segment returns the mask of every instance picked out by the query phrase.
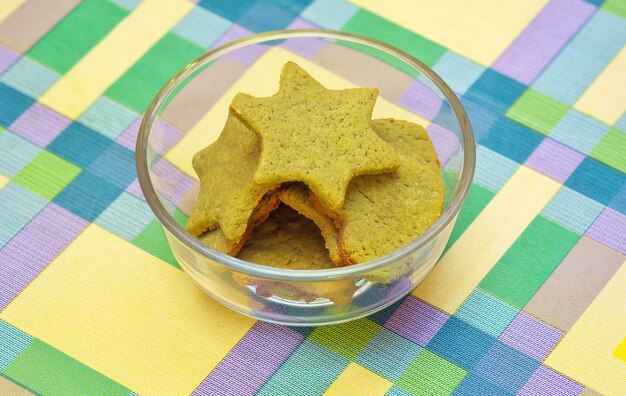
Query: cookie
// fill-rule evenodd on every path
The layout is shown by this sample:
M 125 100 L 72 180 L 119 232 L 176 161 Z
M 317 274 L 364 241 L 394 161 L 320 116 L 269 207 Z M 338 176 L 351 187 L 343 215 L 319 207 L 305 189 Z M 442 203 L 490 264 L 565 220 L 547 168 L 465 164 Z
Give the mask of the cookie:
M 292 62 L 288 62 L 282 69 L 279 92 L 272 96 L 259 98 L 244 94 L 238 94 L 231 104 L 231 112 L 258 134 L 262 142 L 259 164 L 254 175 L 254 181 L 266 185 L 274 185 L 286 182 L 300 181 L 305 183 L 324 205 L 332 210 L 338 210 L 343 204 L 348 184 L 353 177 L 366 174 L 378 174 L 393 171 L 399 167 L 399 157 L 393 148 L 376 134 L 370 123 L 371 116 L 378 90 L 361 88 L 356 89 L 328 90 L 312 78 L 308 73 Z
M 200 188 L 197 200 L 185 228 L 193 235 L 198 237 L 206 231 L 219 228 L 226 240 L 238 244 L 245 233 L 251 214 L 267 191 L 277 188 L 279 184 L 253 182 L 253 178 L 258 165 L 261 148 L 259 139 L 255 133 L 248 128 L 234 116 L 229 116 L 221 134 L 215 142 L 199 152 L 194 156 L 192 164 L 200 180 Z
M 291 269 L 321 269 L 334 268 L 335 266 L 330 260 L 319 230 L 314 223 L 286 205 L 281 205 L 265 222 L 255 228 L 250 239 L 246 242 L 238 257 L 244 260 L 268 266 Z M 326 298 L 339 305 L 349 304 L 356 289 L 354 279 L 345 279 L 328 281 L 306 282 L 272 281 L 265 278 L 259 278 L 241 273 L 233 272 L 233 279 L 242 286 L 255 286 L 255 293 L 262 297 L 276 296 L 284 299 L 293 300 L 314 301 L 319 298 Z
M 407 121 L 390 118 L 372 120 L 371 123 L 373 128 L 380 137 L 390 144 L 391 144 L 398 154 L 409 157 L 425 165 L 430 167 L 435 171 L 440 172 L 441 168 L 439 160 L 433 144 L 427 132 L 423 126 Z
M 338 245 L 338 230 L 335 226 L 333 220 L 317 211 L 311 202 L 308 188 L 304 185 L 299 183 L 283 187 L 278 194 L 280 201 L 289 206 L 303 216 L 313 221 L 320 230 L 331 260 L 334 264 L 338 266 L 343 264 Z
M 286 205 L 282 205 L 273 212 L 265 222 L 255 227 L 250 238 L 244 245 L 238 255 L 240 259 L 268 266 L 289 269 L 319 269 L 334 268 L 335 266 L 330 260 L 318 227 L 310 220 L 302 216 Z
M 339 238 L 340 251 L 345 262 L 350 264 L 364 262 L 387 254 L 407 244 L 416 238 L 432 225 L 440 215 L 443 207 L 444 187 L 441 175 L 430 168 L 409 157 L 401 156 L 401 164 L 397 171 L 389 174 L 363 176 L 353 179 L 343 206 L 337 214 L 342 225 Z
M 343 207 L 336 211 L 329 210 L 313 193 L 310 199 L 318 211 L 334 218 L 340 227 L 339 240 L 340 252 L 345 263 L 352 264 L 367 261 L 391 252 L 411 242 L 433 224 L 442 212 L 445 191 L 438 160 L 433 146 L 423 128 L 409 122 L 385 119 L 371 121 L 375 130 L 400 153 L 401 163 L 397 170 L 389 174 L 359 176 L 353 179 L 348 189 Z
M 247 226 L 246 231 L 243 236 L 239 241 L 234 241 L 228 240 L 223 232 L 219 229 L 208 231 L 201 235 L 199 238 L 202 242 L 219 251 L 233 256 L 237 255 L 245 243 L 249 238 L 254 227 L 264 222 L 270 214 L 273 211 L 279 206 L 280 202 L 277 192 L 270 192 L 264 196 L 252 213 Z

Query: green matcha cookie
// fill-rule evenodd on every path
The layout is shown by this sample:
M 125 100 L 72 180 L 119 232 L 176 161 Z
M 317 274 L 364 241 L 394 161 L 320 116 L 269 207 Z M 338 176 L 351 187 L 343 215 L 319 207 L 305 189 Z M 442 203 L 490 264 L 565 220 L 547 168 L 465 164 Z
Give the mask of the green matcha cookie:
M 343 258 L 346 263 L 357 263 L 367 261 L 382 256 L 407 244 L 416 238 L 432 225 L 440 215 L 443 207 L 444 187 L 441 175 L 430 168 L 409 157 L 401 156 L 401 164 L 397 171 L 390 174 L 362 176 L 354 179 L 349 189 L 343 206 L 337 213 L 342 226 L 340 232 L 339 243 Z
M 283 188 L 279 192 L 279 199 L 284 203 L 292 208 L 302 215 L 314 222 L 321 232 L 323 238 L 331 260 L 334 264 L 339 265 L 344 264 L 340 255 L 338 243 L 338 230 L 335 226 L 332 219 L 327 216 L 322 214 L 315 209 L 311 202 L 308 188 L 302 184 L 296 184 Z
M 245 244 L 238 255 L 240 259 L 269 266 L 290 269 L 317 269 L 334 268 L 335 266 L 329 259 L 320 231 L 312 221 L 300 215 L 288 206 L 282 205 L 270 215 L 268 219 L 254 229 L 250 238 Z
M 397 171 L 387 174 L 361 176 L 353 179 L 348 189 L 343 207 L 333 212 L 323 206 L 316 196 L 312 195 L 312 202 L 318 211 L 334 218 L 340 226 L 339 245 L 344 263 L 349 264 L 367 261 L 386 254 L 409 243 L 431 226 L 441 214 L 443 208 L 444 186 L 435 150 L 424 129 L 417 125 L 409 122 L 390 119 L 372 120 L 372 126 L 400 155 L 401 163 Z
M 430 167 L 435 171 L 440 172 L 440 165 L 437 154 L 431 140 L 424 127 L 408 121 L 387 118 L 372 120 L 371 123 L 373 128 L 380 137 L 390 144 L 395 149 L 397 153 L 411 158 Z
M 248 221 L 254 209 L 267 191 L 276 188 L 279 184 L 264 183 L 260 184 L 253 182 L 253 176 L 257 169 L 261 149 L 258 137 L 235 117 L 229 116 L 222 132 L 217 141 L 196 154 L 193 159 L 193 166 L 200 179 L 200 189 L 197 200 L 186 226 L 187 231 L 193 235 L 198 236 L 209 230 L 219 228 L 227 240 L 237 244 L 245 234 Z
M 227 239 L 221 229 L 215 229 L 204 233 L 199 238 L 202 242 L 219 251 L 233 256 L 237 255 L 245 243 L 249 238 L 254 227 L 262 223 L 267 219 L 271 212 L 275 210 L 279 205 L 280 201 L 276 192 L 270 192 L 264 196 L 252 213 L 245 232 L 242 238 L 238 241 L 232 241 Z
M 257 98 L 244 94 L 238 94 L 231 104 L 231 112 L 248 125 L 258 134 L 262 142 L 262 148 L 259 164 L 254 175 L 254 181 L 266 185 L 274 185 L 285 182 L 298 181 L 304 182 L 311 189 L 324 205 L 332 210 L 341 209 L 349 182 L 354 177 L 366 174 L 378 174 L 393 171 L 399 167 L 399 159 L 394 149 L 375 133 L 370 123 L 371 114 L 378 93 L 378 89 L 363 89 L 327 90 L 293 62 L 288 62 L 282 69 L 279 92 L 270 97 Z

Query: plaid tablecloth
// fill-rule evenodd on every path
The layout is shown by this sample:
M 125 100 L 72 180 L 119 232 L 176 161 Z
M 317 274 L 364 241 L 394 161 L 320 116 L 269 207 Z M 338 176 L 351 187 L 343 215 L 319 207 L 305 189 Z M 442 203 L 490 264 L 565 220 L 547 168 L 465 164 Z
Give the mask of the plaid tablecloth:
M 197 3 L 181 0 L 1 0 L 0 15 L 0 394 L 89 395 L 274 395 L 363 394 L 566 395 L 626 395 L 626 16 L 625 0 L 407 0 L 389 1 L 367 0 L 207 0 Z M 204 295 L 178 267 L 164 239 L 163 232 L 142 197 L 135 175 L 133 148 L 140 116 L 157 90 L 177 70 L 210 47 L 260 31 L 314 26 L 354 32 L 382 39 L 420 57 L 446 80 L 460 96 L 472 120 L 478 143 L 477 175 L 444 257 L 427 279 L 408 298 L 368 318 L 338 326 L 315 328 L 290 328 L 258 322 L 231 312 Z M 176 127 L 189 128 L 199 117 L 187 113 Z

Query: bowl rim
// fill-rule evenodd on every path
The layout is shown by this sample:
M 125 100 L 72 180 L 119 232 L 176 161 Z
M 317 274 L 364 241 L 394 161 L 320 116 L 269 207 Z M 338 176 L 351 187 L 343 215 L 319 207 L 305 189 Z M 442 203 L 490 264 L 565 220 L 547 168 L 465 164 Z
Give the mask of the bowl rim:
M 439 75 L 415 57 L 393 46 L 379 40 L 356 34 L 323 29 L 296 29 L 269 31 L 238 39 L 206 52 L 176 73 L 162 88 L 151 102 L 142 119 L 136 143 L 136 163 L 138 180 L 146 201 L 157 218 L 169 233 L 195 252 L 230 268 L 250 275 L 279 280 L 302 281 L 324 281 L 361 275 L 381 268 L 400 259 L 425 246 L 443 231 L 456 217 L 467 195 L 473 179 L 476 156 L 475 140 L 469 119 L 458 97 Z M 426 76 L 441 92 L 449 103 L 460 125 L 464 150 L 463 167 L 459 178 L 460 190 L 436 221 L 423 233 L 408 244 L 385 255 L 372 260 L 354 265 L 320 270 L 302 270 L 275 268 L 245 261 L 218 251 L 203 243 L 180 226 L 165 208 L 158 197 L 150 178 L 147 154 L 150 131 L 161 107 L 167 100 L 179 83 L 206 64 L 230 52 L 250 45 L 293 38 L 317 38 L 334 39 L 356 43 L 375 48 L 403 61 Z

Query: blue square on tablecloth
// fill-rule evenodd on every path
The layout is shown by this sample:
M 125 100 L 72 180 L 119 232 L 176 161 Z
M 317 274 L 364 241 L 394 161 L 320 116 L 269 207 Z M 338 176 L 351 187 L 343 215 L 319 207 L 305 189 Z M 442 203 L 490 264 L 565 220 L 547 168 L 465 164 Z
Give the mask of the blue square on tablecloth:
M 132 241 L 156 218 L 146 202 L 126 192 L 122 192 L 120 196 L 108 206 L 104 212 L 95 220 L 95 223 L 112 233 L 128 241 Z
M 15 89 L 32 98 L 37 98 L 44 94 L 50 87 L 60 79 L 60 74 L 26 57 L 22 57 L 19 61 L 14 64 L 0 79 L 1 82 Z
M 512 394 L 500 388 L 496 385 L 470 372 L 455 390 L 453 393 L 454 396 L 474 396 L 478 395 L 499 396 L 509 396 Z
M 529 128 L 502 116 L 479 141 L 479 143 L 490 149 L 499 153 L 519 163 L 523 163 L 543 140 L 543 136 Z
M 0 126 L 7 127 L 13 123 L 18 118 L 29 108 L 34 104 L 34 100 L 13 88 L 3 83 L 0 83 Z
M 0 320 L 0 350 L 2 353 L 0 356 L 0 372 L 4 371 L 30 344 L 34 338 L 4 321 Z
M 136 169 L 134 152 L 116 143 L 113 143 L 104 150 L 88 168 L 92 173 L 101 177 L 122 188 L 126 188 L 136 177 Z
M 458 55 L 452 51 L 448 51 L 436 62 L 433 68 L 448 84 L 454 91 L 460 94 L 464 94 L 476 81 L 485 71 L 485 67 L 465 57 Z
M 198 5 L 233 22 L 235 22 L 254 4 L 255 0 L 239 0 L 235 1 L 229 0 L 201 0 Z
M 547 218 L 580 234 L 584 234 L 606 207 L 604 205 L 578 192 L 563 186 L 551 200 L 546 207 L 542 210 L 542 214 Z
M 4 210 L 0 211 L 0 248 L 10 241 L 24 226 L 32 220 L 32 218 L 46 206 L 47 201 L 39 195 L 28 190 L 13 182 L 10 182 L 0 190 L 0 208 L 9 208 L 12 210 Z
M 444 358 L 469 371 L 473 369 L 475 366 L 488 351 L 496 339 L 455 317 L 450 317 L 429 343 L 427 348 Z
M 83 113 L 80 116 L 77 121 L 110 139 L 115 139 L 138 118 L 139 115 L 126 107 L 119 104 L 105 97 L 100 97 Z
M 122 193 L 123 189 L 100 177 L 88 171 L 83 171 L 58 195 L 52 201 L 64 208 L 88 221 L 93 221 Z
M 0 131 L 0 174 L 12 178 L 34 158 L 42 151 L 42 149 L 29 141 L 7 130 Z
M 608 206 L 622 213 L 622 214 L 626 214 L 626 183 L 624 186 L 623 184 L 621 191 L 617 193 L 615 197 Z
M 313 341 L 306 339 L 301 344 L 269 379 L 256 395 L 266 395 L 271 396 L 279 394 L 322 394 L 345 368 L 349 362 L 344 358 Z
M 412 394 L 403 390 L 400 388 L 394 386 L 384 395 L 387 396 L 412 396 Z
M 491 69 L 486 69 L 485 71 L 467 91 L 464 96 L 465 97 L 490 109 L 500 114 L 502 114 L 512 105 L 525 90 L 527 86 Z
M 535 371 L 540 364 L 538 361 L 501 342 L 496 342 L 490 349 L 477 365 L 474 370 L 475 373 L 495 384 L 499 387 L 511 393 L 516 394 L 524 385 Z
M 70 161 L 79 166 L 85 168 L 97 159 L 113 142 L 113 141 L 96 132 L 82 124 L 77 122 L 73 122 L 58 136 L 51 142 L 47 149 L 65 159 Z
M 236 22 L 245 28 L 254 32 L 259 32 L 282 29 L 286 28 L 312 0 L 257 0 Z
M 300 16 L 310 22 L 326 29 L 340 30 L 354 15 L 359 9 L 355 6 L 345 1 L 329 0 L 315 0 L 302 12 Z
M 411 341 L 385 328 L 381 328 L 354 360 L 359 364 L 373 372 L 391 381 L 396 381 L 411 363 L 424 348 Z
M 132 10 L 142 1 L 140 0 L 112 0 L 115 4 L 119 5 L 119 6 L 128 10 Z
M 232 26 L 231 22 L 216 14 L 202 7 L 196 7 L 188 14 L 176 25 L 172 31 L 194 43 L 204 48 L 208 48 L 214 43 Z
M 609 205 L 626 184 L 626 175 L 613 168 L 602 163 L 588 156 L 577 168 L 571 176 L 566 181 L 564 185 L 587 196 L 605 205 Z
M 609 129 L 609 126 L 591 116 L 578 111 L 574 109 L 570 109 L 554 128 L 549 132 L 549 137 L 574 149 L 586 154 L 590 153 L 593 149 L 606 133 Z
M 474 181 L 482 186 L 486 187 L 492 191 L 497 192 L 509 179 L 519 167 L 519 163 L 516 162 L 507 157 L 478 144 L 476 151 L 477 155 Z
M 373 314 L 368 317 L 376 323 L 380 324 L 381 326 L 385 324 L 391 317 L 395 312 L 404 302 L 410 296 L 407 296 L 402 298 L 388 307 Z
M 517 315 L 519 311 L 515 308 L 500 300 L 494 296 L 477 288 L 470 295 L 453 315 L 456 317 L 494 337 L 499 337 L 505 329 Z
M 314 327 L 294 326 L 293 326 L 289 328 L 291 329 L 304 336 L 304 337 L 308 337 L 308 335 L 316 328 Z
M 476 140 L 479 140 L 488 134 L 489 131 L 498 120 L 501 117 L 493 111 L 486 107 L 481 103 L 475 102 L 462 96 L 461 101 L 471 123 Z M 437 119 L 434 120 L 436 124 Z M 445 126 L 447 124 L 441 124 Z

